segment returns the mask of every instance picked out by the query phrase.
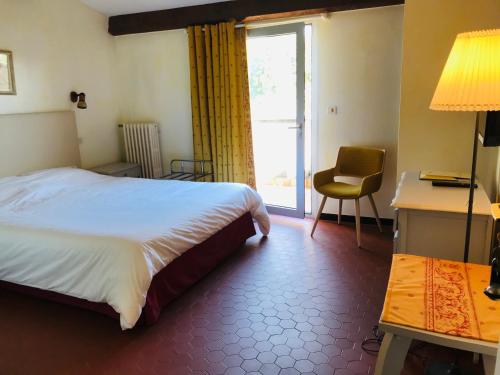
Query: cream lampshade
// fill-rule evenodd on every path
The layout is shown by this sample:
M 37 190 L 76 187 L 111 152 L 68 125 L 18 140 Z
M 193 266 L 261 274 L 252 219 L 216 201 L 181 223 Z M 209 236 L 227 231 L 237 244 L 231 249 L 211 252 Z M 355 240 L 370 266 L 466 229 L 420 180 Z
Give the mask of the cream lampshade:
M 500 110 L 500 29 L 470 32 L 458 34 L 440 78 L 430 105 L 431 110 L 452 111 L 493 111 Z
M 500 29 L 469 32 L 458 34 L 441 75 L 430 106 L 431 110 L 448 111 L 495 111 L 500 110 Z M 479 116 L 476 115 L 475 133 L 473 143 L 473 153 L 470 184 L 467 221 L 465 239 L 464 262 L 468 261 L 472 216 L 476 167 L 478 135 L 479 131 Z

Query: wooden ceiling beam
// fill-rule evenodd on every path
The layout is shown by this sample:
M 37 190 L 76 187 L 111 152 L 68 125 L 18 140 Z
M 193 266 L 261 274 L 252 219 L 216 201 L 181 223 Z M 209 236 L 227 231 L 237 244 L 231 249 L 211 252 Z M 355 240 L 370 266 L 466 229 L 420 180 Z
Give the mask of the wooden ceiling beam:
M 170 9 L 115 16 L 110 17 L 108 29 L 109 33 L 116 36 L 121 35 L 178 29 L 197 24 L 211 24 L 231 20 L 242 21 L 246 19 L 265 19 L 281 17 L 303 11 L 319 13 L 327 10 L 331 12 L 404 4 L 404 0 L 236 0 L 230 1 Z

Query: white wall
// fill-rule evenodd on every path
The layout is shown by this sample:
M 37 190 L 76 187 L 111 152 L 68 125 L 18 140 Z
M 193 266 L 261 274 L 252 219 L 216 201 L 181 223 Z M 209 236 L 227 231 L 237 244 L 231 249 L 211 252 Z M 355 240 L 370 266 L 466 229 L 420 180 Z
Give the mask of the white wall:
M 334 167 L 339 146 L 344 145 L 360 145 L 387 149 L 386 166 L 382 189 L 374 196 L 381 216 L 392 218 L 393 212 L 390 203 L 394 195 L 396 182 L 397 138 L 399 110 L 403 6 L 387 7 L 336 13 L 332 14 L 330 19 L 318 19 L 313 22 L 313 60 L 316 64 L 313 74 L 313 90 L 317 105 L 314 109 L 316 127 L 316 147 L 313 146 L 313 171 Z M 373 216 L 367 199 L 362 199 L 361 216 Z M 324 213 L 336 213 L 338 205 L 336 200 L 329 199 Z M 344 202 L 343 214 L 354 215 L 354 202 Z M 313 200 L 313 213 L 315 214 L 320 198 L 316 193 Z M 338 106 L 338 115 L 329 114 L 327 109 L 331 106 Z
M 87 96 L 88 110 L 76 110 L 78 130 L 82 142 L 81 147 L 82 165 L 86 167 L 117 160 L 119 151 L 116 128 L 117 112 L 113 87 L 113 68 L 114 60 L 113 39 L 107 32 L 107 18 L 75 0 L 0 0 L 0 49 L 12 50 L 17 90 L 17 95 L 13 96 L 0 95 L 0 114 L 76 109 L 75 105 L 69 101 L 69 93 L 73 90 L 86 92 Z
M 176 30 L 155 33 L 122 36 L 115 39 L 116 50 L 119 94 L 118 102 L 121 121 L 156 121 L 160 123 L 162 154 L 164 165 L 164 169 L 168 168 L 167 162 L 175 158 L 193 158 L 189 64 L 188 39 L 186 30 Z
M 500 2 L 496 0 L 407 0 L 405 4 L 400 126 L 399 135 L 398 171 L 428 169 L 459 171 L 470 171 L 474 121 L 474 114 L 466 112 L 452 112 L 430 111 L 429 105 L 441 73 L 456 36 L 460 32 L 500 27 Z M 497 148 L 479 148 L 478 175 L 485 186 L 490 198 L 494 200 L 496 193 L 496 168 Z

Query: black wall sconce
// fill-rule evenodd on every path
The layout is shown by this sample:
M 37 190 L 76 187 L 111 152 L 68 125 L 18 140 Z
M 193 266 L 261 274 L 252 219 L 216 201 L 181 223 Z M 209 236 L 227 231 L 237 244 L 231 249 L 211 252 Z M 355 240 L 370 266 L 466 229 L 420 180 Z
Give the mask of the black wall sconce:
M 70 98 L 73 103 L 77 103 L 77 108 L 82 109 L 87 109 L 87 104 L 85 98 L 85 93 L 78 93 L 74 91 L 73 90 L 70 94 Z

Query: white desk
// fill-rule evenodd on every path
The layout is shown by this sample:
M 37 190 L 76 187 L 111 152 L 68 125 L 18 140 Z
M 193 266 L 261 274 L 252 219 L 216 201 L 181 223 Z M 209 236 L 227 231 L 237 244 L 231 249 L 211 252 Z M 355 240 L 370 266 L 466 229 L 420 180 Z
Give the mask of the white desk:
M 401 177 L 392 206 L 396 209 L 394 251 L 398 253 L 406 253 L 437 258 L 462 261 L 463 257 L 467 210 L 469 190 L 464 188 L 444 187 L 433 187 L 431 182 L 419 180 L 419 172 L 404 172 Z M 490 256 L 492 229 L 491 204 L 482 186 L 478 182 L 478 188 L 475 190 L 469 261 L 473 263 L 488 264 Z

